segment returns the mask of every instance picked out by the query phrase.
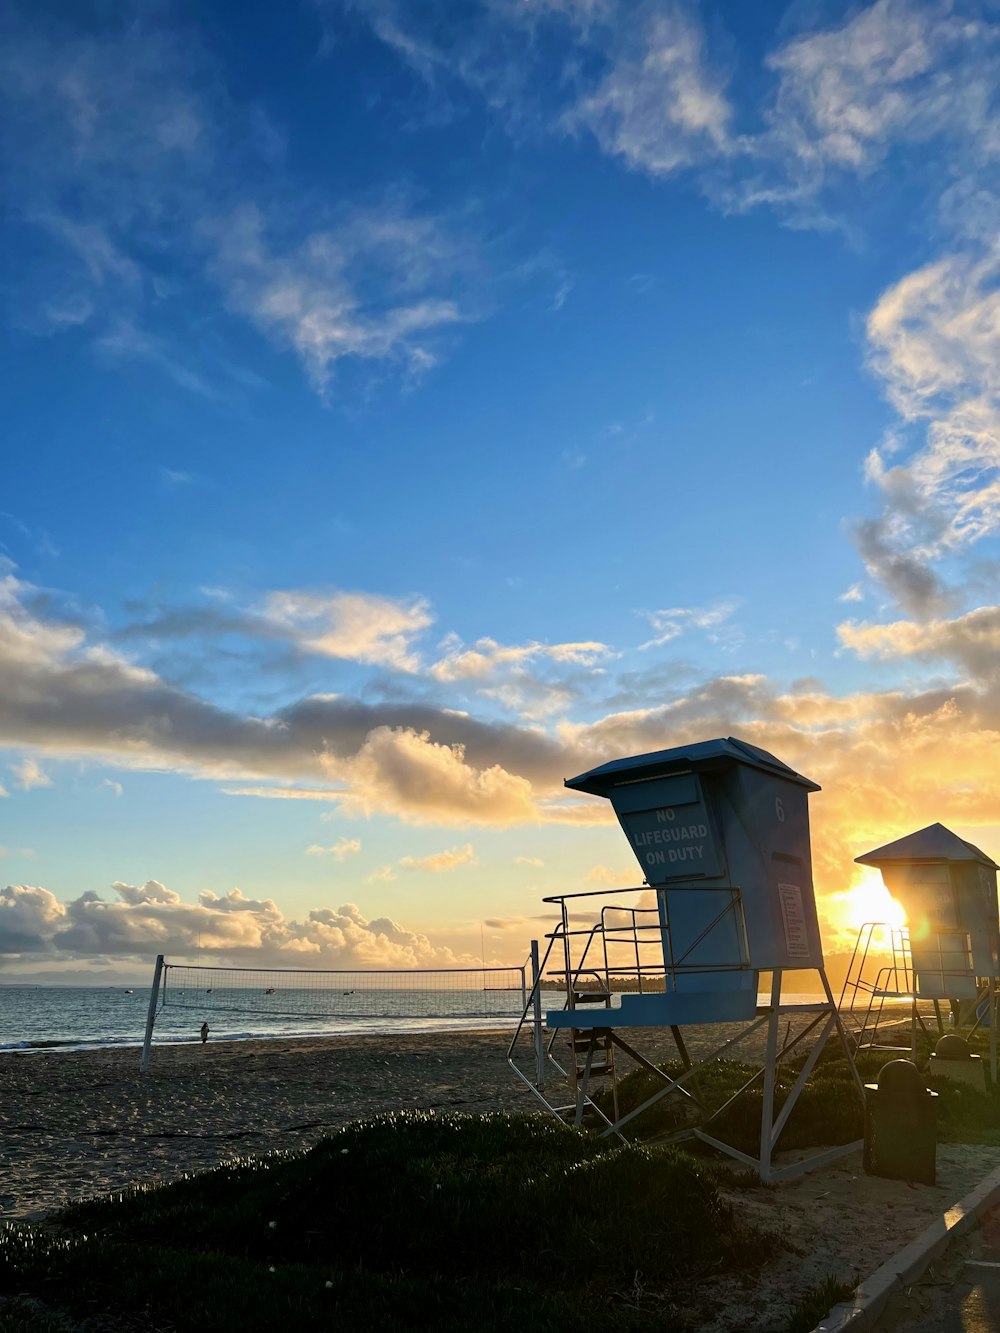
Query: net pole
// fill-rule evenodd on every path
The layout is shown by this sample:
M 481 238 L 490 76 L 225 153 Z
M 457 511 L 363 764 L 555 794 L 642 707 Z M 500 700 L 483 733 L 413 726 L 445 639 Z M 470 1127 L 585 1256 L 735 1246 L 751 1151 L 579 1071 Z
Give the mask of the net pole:
M 157 1003 L 164 964 L 164 955 L 157 955 L 155 964 L 142 1051 L 140 1063 L 140 1072 L 145 1073 L 148 1069 L 151 1057 L 151 1046 Z
M 539 942 L 532 939 L 530 947 L 531 973 L 532 977 L 533 1029 L 534 1046 L 536 1065 L 536 1085 L 540 1090 L 545 1084 L 545 1056 L 542 1029 L 542 1015 L 539 952 Z

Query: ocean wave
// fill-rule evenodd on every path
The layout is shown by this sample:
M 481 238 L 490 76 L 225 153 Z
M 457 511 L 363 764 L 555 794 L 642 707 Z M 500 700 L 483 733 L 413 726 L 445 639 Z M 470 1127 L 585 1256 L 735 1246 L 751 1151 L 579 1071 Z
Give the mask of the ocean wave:
M 304 1040 L 338 1036 L 385 1035 L 440 1031 L 485 1030 L 501 1030 L 513 1027 L 515 1019 L 471 1019 L 422 1017 L 388 1021 L 376 1018 L 351 1020 L 336 1028 L 239 1031 L 212 1031 L 209 1039 L 212 1043 L 251 1041 Z M 0 1042 L 0 1053 L 24 1055 L 51 1052 L 67 1053 L 116 1048 L 141 1048 L 144 1039 L 134 1034 L 109 1036 L 78 1036 L 61 1038 Z M 198 1034 L 162 1032 L 154 1036 L 154 1048 L 182 1044 L 199 1044 L 201 1039 Z

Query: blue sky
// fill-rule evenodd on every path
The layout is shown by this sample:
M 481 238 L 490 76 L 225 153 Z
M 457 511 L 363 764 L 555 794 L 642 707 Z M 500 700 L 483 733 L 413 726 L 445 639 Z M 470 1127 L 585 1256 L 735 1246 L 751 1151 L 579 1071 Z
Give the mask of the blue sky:
M 316 0 L 286 9 L 182 4 L 15 6 L 3 23 L 4 478 L 0 501 L 1 953 L 12 976 L 133 967 L 153 953 L 323 966 L 428 964 L 479 957 L 484 920 L 491 959 L 520 960 L 548 891 L 634 880 L 624 841 L 596 801 L 566 798 L 561 780 L 607 758 L 732 733 L 764 746 L 824 785 L 812 801 L 816 871 L 831 948 L 865 899 L 852 856 L 935 819 L 998 849 L 1000 336 L 998 213 L 1000 22 L 992 3 L 621 4 L 618 0 L 499 0 L 414 6 L 383 0 Z

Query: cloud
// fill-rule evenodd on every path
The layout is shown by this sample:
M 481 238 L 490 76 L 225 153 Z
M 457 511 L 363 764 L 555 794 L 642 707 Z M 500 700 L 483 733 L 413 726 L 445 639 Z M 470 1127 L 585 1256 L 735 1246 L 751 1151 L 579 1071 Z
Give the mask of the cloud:
M 514 858 L 515 864 L 523 865 L 531 867 L 541 867 L 545 864 L 541 858 L 519 855 Z
M 0 955 L 34 951 L 43 948 L 66 919 L 66 909 L 50 891 L 36 886 L 8 886 L 0 891 Z
M 522 645 L 505 645 L 485 636 L 468 648 L 456 635 L 449 635 L 443 643 L 444 655 L 428 667 L 428 674 L 438 682 L 473 688 L 482 696 L 496 700 L 506 708 L 529 720 L 539 719 L 567 710 L 591 681 L 601 661 L 613 655 L 608 645 L 594 641 L 570 642 L 551 645 L 534 642 Z
M 966 234 L 994 228 L 996 191 L 972 176 L 978 166 L 996 162 L 1000 137 L 994 94 L 1000 75 L 1000 33 L 980 4 L 928 0 L 877 0 L 823 22 L 823 9 L 793 7 L 778 26 L 785 35 L 793 24 L 805 29 L 764 51 L 760 69 L 741 70 L 739 83 L 730 88 L 728 51 L 736 44 L 715 12 L 708 33 L 694 4 L 678 2 L 510 3 L 494 0 L 474 4 L 468 24 L 452 25 L 442 5 L 403 6 L 394 0 L 319 0 L 322 15 L 364 17 L 372 31 L 424 83 L 435 123 L 463 114 L 471 97 L 515 136 L 589 132 L 602 152 L 658 180 L 687 169 L 709 200 L 727 212 L 770 205 L 791 225 L 852 230 L 880 184 L 879 171 L 896 158 L 950 225 Z
M 564 777 L 560 744 L 538 731 L 483 721 L 457 711 L 417 702 L 370 704 L 330 695 L 304 697 L 266 718 L 229 712 L 196 695 L 173 686 L 100 643 L 90 643 L 81 627 L 41 617 L 29 610 L 32 588 L 9 575 L 0 579 L 0 744 L 35 747 L 52 755 L 112 760 L 123 768 L 174 768 L 236 783 L 235 788 L 295 799 L 340 799 L 357 810 L 408 811 L 428 823 L 441 815 L 454 825 L 478 812 L 485 822 L 514 822 L 518 817 L 539 818 L 534 801 L 536 784 L 547 796 Z M 398 647 L 381 620 L 365 641 L 372 656 L 395 655 Z
M 195 475 L 186 471 L 171 469 L 162 465 L 157 468 L 157 472 L 160 479 L 166 486 L 174 488 L 193 484 L 196 479 Z
M 382 883 L 396 881 L 397 875 L 391 864 L 386 864 L 369 874 L 366 878 L 365 883 Z
M 838 602 L 852 603 L 864 600 L 864 593 L 860 584 L 855 582 L 843 593 L 837 597 Z
M 909 657 L 927 660 L 949 660 L 958 664 L 974 678 L 1000 680 L 1000 606 L 980 607 L 951 620 L 900 621 L 884 624 L 846 622 L 837 628 L 839 640 L 860 657 L 887 660 Z
M 464 745 L 435 743 L 426 732 L 382 726 L 371 730 L 357 754 L 347 761 L 325 760 L 330 776 L 346 782 L 349 788 L 341 798 L 341 807 L 348 816 L 391 814 L 408 823 L 460 826 L 481 825 L 503 826 L 540 819 L 530 782 L 495 763 L 484 769 L 467 763 Z
M 255 380 L 218 350 L 220 328 L 208 324 L 220 292 L 228 308 L 278 344 L 293 349 L 316 387 L 326 393 L 334 367 L 344 361 L 395 364 L 411 379 L 433 366 L 447 348 L 442 336 L 485 313 L 489 280 L 478 241 L 394 197 L 358 202 L 303 193 L 283 168 L 282 136 L 260 105 L 230 93 L 231 81 L 191 23 L 141 8 L 126 22 L 93 23 L 84 35 L 71 21 L 58 25 L 41 13 L 7 24 L 0 72 L 5 196 L 19 222 L 34 229 L 41 253 L 13 282 L 11 306 L 21 327 L 40 335 L 85 328 L 105 361 L 144 360 L 185 390 L 213 398 L 245 390 Z
M 307 847 L 306 854 L 317 856 L 331 856 L 342 862 L 348 857 L 361 853 L 362 845 L 360 839 L 352 839 L 342 836 L 335 844 L 328 846 L 313 844 Z
M 942 135 L 954 138 L 981 135 L 988 122 L 997 36 L 990 24 L 959 15 L 951 5 L 917 0 L 877 0 L 840 25 L 794 38 L 769 56 L 766 64 L 780 76 L 769 149 L 795 161 L 801 171 L 813 177 L 833 168 L 868 175 L 883 161 L 895 142 L 922 142 Z
M 427 603 L 422 597 L 399 601 L 367 594 L 340 592 L 325 594 L 300 591 L 271 592 L 266 599 L 263 615 L 268 622 L 290 636 L 302 650 L 330 657 L 392 667 L 399 670 L 417 671 L 420 659 L 412 650 L 412 640 L 434 622 Z
M 24 792 L 39 788 L 51 787 L 52 783 L 51 777 L 44 772 L 36 761 L 29 757 L 11 766 L 11 770 L 14 775 L 16 783 Z
M 642 872 L 635 866 L 615 869 L 603 864 L 597 864 L 590 869 L 585 877 L 587 884 L 594 884 L 604 887 L 627 887 L 636 886 L 641 882 Z
M 411 931 L 387 917 L 366 918 L 355 904 L 310 910 L 302 920 L 287 919 L 273 901 L 248 898 L 236 887 L 223 896 L 204 890 L 194 904 L 152 879 L 141 886 L 115 883 L 111 901 L 89 891 L 64 904 L 47 889 L 19 884 L 0 890 L 0 953 L 9 963 L 33 957 L 64 961 L 101 957 L 147 961 L 153 953 L 164 953 L 172 962 L 184 959 L 260 967 L 389 968 L 460 965 L 475 962 L 475 958 L 434 945 L 425 935 Z
M 649 621 L 656 637 L 640 645 L 640 650 L 661 646 L 674 640 L 692 628 L 706 630 L 712 643 L 732 638 L 735 632 L 732 627 L 722 628 L 741 604 L 737 600 L 720 601 L 709 608 L 675 608 L 664 610 L 638 612 L 641 616 Z
M 106 778 L 101 781 L 100 786 L 103 789 L 109 790 L 116 798 L 120 798 L 123 794 L 124 789 L 122 784 L 115 780 Z
M 888 398 L 908 428 L 924 429 L 923 440 L 904 457 L 905 438 L 895 433 L 868 457 L 866 473 L 885 498 L 882 515 L 856 525 L 856 540 L 869 572 L 882 582 L 903 608 L 921 616 L 939 614 L 951 606 L 955 597 L 932 566 L 944 557 L 958 555 L 997 530 L 1000 518 L 1000 240 L 983 255 L 951 254 L 908 275 L 883 292 L 867 321 L 870 363 L 883 382 Z
M 841 888 L 845 869 L 859 851 L 936 820 L 966 828 L 995 825 L 1000 796 L 994 756 L 1000 732 L 1000 691 L 995 672 L 995 608 L 985 607 L 961 617 L 855 626 L 841 635 L 844 647 L 873 656 L 891 652 L 899 658 L 957 663 L 958 673 L 926 687 L 830 693 L 818 680 L 786 686 L 751 671 L 701 679 L 685 674 L 654 694 L 633 690 L 643 701 L 589 720 L 555 722 L 549 730 L 493 723 L 460 711 L 413 701 L 370 703 L 343 697 L 308 696 L 263 717 L 239 714 L 164 683 L 157 675 L 87 638 L 82 628 L 43 617 L 33 606 L 31 590 L 11 576 L 0 580 L 0 743 L 56 758 L 70 756 L 128 767 L 180 771 L 263 797 L 318 801 L 356 818 L 377 814 L 410 824 L 462 829 L 539 824 L 607 828 L 615 822 L 607 801 L 565 795 L 563 779 L 609 759 L 732 734 L 770 750 L 826 788 L 812 800 L 815 862 L 821 888 Z M 649 697 L 667 698 L 650 708 Z
M 725 94 L 725 78 L 706 62 L 703 34 L 694 20 L 677 5 L 669 5 L 666 12 L 655 13 L 636 25 L 622 24 L 626 35 L 622 49 L 595 90 L 581 99 L 564 117 L 566 127 L 584 126 L 591 131 L 604 152 L 623 158 L 629 166 L 659 177 L 730 152 L 732 110 Z
M 229 306 L 250 318 L 262 331 L 296 349 L 317 389 L 326 390 L 332 370 L 342 358 L 400 361 L 410 374 L 421 374 L 437 363 L 437 332 L 474 318 L 471 307 L 462 308 L 456 295 L 458 280 L 469 273 L 471 248 L 449 236 L 441 220 L 408 214 L 391 205 L 381 210 L 359 211 L 338 229 L 315 231 L 276 250 L 271 244 L 265 219 L 257 205 L 245 204 L 208 229 L 216 244 L 210 270 L 221 286 Z
M 425 871 L 431 873 L 441 873 L 456 869 L 464 865 L 476 865 L 478 862 L 471 844 L 467 843 L 460 847 L 456 846 L 448 850 L 418 858 L 411 856 L 403 856 L 398 863 L 403 869 L 411 871 Z
M 518 646 L 503 645 L 488 637 L 478 640 L 470 649 L 453 636 L 446 644 L 447 654 L 429 668 L 430 674 L 440 681 L 478 680 L 495 678 L 499 670 L 512 665 L 517 666 L 533 659 L 542 658 L 555 662 L 589 666 L 611 652 L 606 645 L 593 641 L 547 645 L 536 642 Z

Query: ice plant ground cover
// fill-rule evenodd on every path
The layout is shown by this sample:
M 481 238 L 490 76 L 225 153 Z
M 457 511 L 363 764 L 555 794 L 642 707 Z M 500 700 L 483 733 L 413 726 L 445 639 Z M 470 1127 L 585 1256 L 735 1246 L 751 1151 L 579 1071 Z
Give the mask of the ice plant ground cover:
M 662 1327 L 663 1317 L 689 1301 L 699 1282 L 721 1271 L 748 1273 L 778 1250 L 778 1238 L 740 1223 L 717 1189 L 729 1173 L 672 1148 L 613 1147 L 538 1116 L 441 1116 L 412 1112 L 355 1123 L 302 1154 L 241 1161 L 161 1187 L 137 1190 L 69 1208 L 46 1225 L 10 1227 L 0 1235 L 0 1293 L 20 1300 L 0 1316 L 0 1330 L 47 1330 L 58 1315 L 63 1329 L 226 1330 L 353 1327 L 503 1330 L 521 1326 L 558 1333 L 585 1316 L 614 1331 Z

